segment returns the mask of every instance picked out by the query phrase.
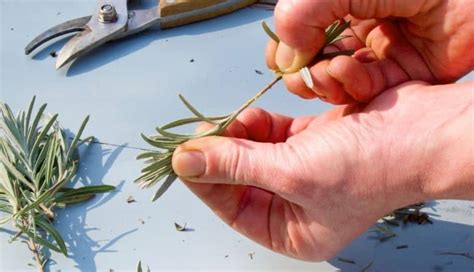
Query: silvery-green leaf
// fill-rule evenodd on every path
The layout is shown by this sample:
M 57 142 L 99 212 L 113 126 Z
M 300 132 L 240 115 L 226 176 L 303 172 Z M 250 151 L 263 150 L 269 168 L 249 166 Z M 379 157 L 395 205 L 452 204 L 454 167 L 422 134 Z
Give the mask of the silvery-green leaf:
M 29 131 L 29 126 L 31 117 L 35 102 L 36 98 L 36 96 L 33 96 L 29 105 L 26 117 L 25 124 L 25 128 L 26 135 L 24 136 L 27 136 Z
M 47 105 L 48 104 L 43 104 L 39 109 L 32 124 L 31 128 L 28 135 L 27 142 L 29 147 L 30 147 L 34 144 L 34 140 L 36 137 L 36 136 L 38 129 L 37 129 L 42 116 L 44 112 Z
M 66 158 L 68 159 L 71 158 L 76 149 L 80 138 L 89 120 L 89 116 L 86 116 L 86 117 L 83 121 L 79 129 L 69 147 L 69 149 L 67 152 Z
M 58 114 L 55 114 L 47 123 L 42 129 L 40 133 L 36 138 L 34 143 L 31 149 L 30 156 L 30 161 L 34 159 L 36 156 L 36 152 L 38 151 L 40 144 L 44 141 L 47 134 L 49 130 L 56 120 L 58 116 Z
M 151 201 L 155 201 L 163 195 L 169 188 L 172 184 L 177 178 L 178 177 L 174 174 L 170 174 L 160 187 L 153 197 Z
M 214 123 L 212 120 L 207 118 L 202 114 L 193 106 L 192 105 L 189 101 L 187 101 L 183 95 L 180 94 L 178 95 L 180 99 L 189 110 L 198 118 L 202 120 L 210 123 Z
M 2 156 L 0 156 L 0 161 L 6 168 L 17 180 L 22 182 L 23 184 L 27 186 L 31 189 L 34 190 L 34 187 L 32 183 L 25 178 L 23 174 L 22 174 L 8 161 Z
M 202 119 L 197 117 L 191 117 L 189 118 L 185 118 L 174 121 L 163 126 L 161 126 L 161 129 L 167 130 L 168 129 L 184 125 L 200 122 L 202 122 Z M 214 121 L 211 123 L 215 123 L 215 121 L 219 121 L 228 118 L 228 114 L 224 116 L 206 117 L 207 121 L 208 120 Z
M 277 43 L 281 42 L 280 41 L 280 40 L 276 34 L 272 31 L 265 21 L 262 21 L 262 26 L 267 35 Z
M 158 159 L 163 156 L 163 153 L 154 151 L 150 151 L 152 152 L 144 152 L 140 154 L 136 157 L 137 160 L 151 158 Z

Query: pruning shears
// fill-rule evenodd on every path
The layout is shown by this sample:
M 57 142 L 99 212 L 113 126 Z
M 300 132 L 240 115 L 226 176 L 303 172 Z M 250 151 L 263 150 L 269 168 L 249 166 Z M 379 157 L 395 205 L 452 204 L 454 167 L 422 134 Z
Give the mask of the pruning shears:
M 96 8 L 92 15 L 70 20 L 46 30 L 30 42 L 25 48 L 25 54 L 29 54 L 43 44 L 57 37 L 67 34 L 77 32 L 64 46 L 58 55 L 56 62 L 57 69 L 109 41 L 120 39 L 157 25 L 162 29 L 170 28 L 205 20 L 229 13 L 254 4 L 265 5 L 271 7 L 276 4 L 277 0 L 157 0 L 157 5 L 150 8 L 139 9 L 134 7 L 130 8 L 131 2 L 139 2 L 139 0 L 98 0 Z

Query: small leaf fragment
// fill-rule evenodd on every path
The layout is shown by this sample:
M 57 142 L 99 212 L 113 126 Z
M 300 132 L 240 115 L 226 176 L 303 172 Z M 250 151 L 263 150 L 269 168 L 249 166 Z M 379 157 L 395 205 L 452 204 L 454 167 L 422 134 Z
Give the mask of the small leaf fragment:
M 353 264 L 356 264 L 354 260 L 346 258 L 341 257 L 337 257 L 338 260 L 342 262 Z
M 175 222 L 174 224 L 177 231 L 185 231 L 186 229 L 186 223 L 183 225 L 181 225 Z

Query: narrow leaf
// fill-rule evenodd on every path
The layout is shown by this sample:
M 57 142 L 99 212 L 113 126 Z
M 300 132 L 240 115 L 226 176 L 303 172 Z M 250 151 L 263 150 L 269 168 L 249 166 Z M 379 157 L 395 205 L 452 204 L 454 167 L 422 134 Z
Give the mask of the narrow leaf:
M 53 244 L 45 239 L 44 239 L 38 235 L 34 234 L 30 231 L 29 231 L 25 228 L 21 226 L 17 225 L 18 228 L 29 237 L 33 239 L 34 242 L 51 250 L 61 253 L 63 253 L 61 249 L 57 246 Z
M 51 237 L 56 243 L 60 250 L 60 252 L 67 256 L 67 249 L 65 243 L 63 239 L 57 230 L 50 224 L 41 219 L 37 218 L 35 222 L 38 226 L 51 236 Z
M 83 131 L 89 120 L 89 116 L 86 116 L 74 138 L 69 147 L 68 152 L 67 150 L 66 160 L 70 159 L 75 151 L 77 147 L 79 140 L 83 132 Z
M 174 174 L 170 174 L 160 187 L 153 197 L 151 201 L 155 201 L 161 197 L 169 188 L 172 184 L 177 178 L 176 174 L 172 173 Z
M 192 105 L 189 101 L 187 101 L 183 95 L 180 94 L 178 95 L 180 99 L 184 104 L 194 115 L 203 121 L 204 121 L 215 124 L 213 121 L 207 118 L 201 113 L 193 106 Z
M 24 175 L 19 172 L 13 165 L 2 156 L 0 154 L 0 161 L 6 168 L 17 180 L 21 182 L 32 190 L 34 190 L 35 189 L 32 183 L 26 179 Z
M 82 195 L 89 194 L 105 193 L 108 192 L 115 190 L 115 187 L 110 185 L 99 185 L 95 186 L 88 186 L 75 189 L 71 189 L 66 192 L 62 193 L 58 198 L 62 198 L 66 197 Z
M 25 135 L 28 135 L 28 130 L 27 130 L 29 126 L 31 117 L 35 102 L 36 98 L 36 96 L 33 96 L 33 97 L 29 105 L 29 106 L 26 117 L 25 124 L 25 131 L 27 134 Z
M 96 194 L 92 193 L 91 194 L 87 194 L 72 196 L 62 197 L 62 196 L 55 199 L 56 203 L 58 203 L 61 205 L 69 205 L 78 204 L 89 200 L 95 197 Z
M 40 121 L 45 109 L 47 106 L 47 104 L 43 104 L 39 109 L 33 122 L 30 130 L 28 136 L 27 143 L 30 148 L 34 142 L 35 141 L 33 141 L 36 136 L 37 130 L 38 125 Z
M 280 40 L 276 34 L 272 31 L 265 21 L 262 21 L 262 26 L 267 35 L 277 43 L 281 42 L 280 41 Z
M 37 150 L 38 150 L 41 143 L 42 142 L 44 141 L 47 134 L 49 130 L 56 120 L 58 116 L 58 114 L 55 114 L 42 129 L 42 130 L 38 136 L 37 136 L 33 145 L 31 149 L 30 156 L 30 161 L 37 157 L 36 156 Z

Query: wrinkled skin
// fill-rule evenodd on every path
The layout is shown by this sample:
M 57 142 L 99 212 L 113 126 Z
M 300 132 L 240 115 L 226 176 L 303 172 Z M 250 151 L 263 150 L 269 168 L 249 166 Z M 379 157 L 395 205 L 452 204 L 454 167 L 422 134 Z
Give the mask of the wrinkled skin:
M 290 73 L 283 78 L 290 91 L 304 98 L 313 98 L 318 97 L 335 104 L 343 104 L 355 102 L 367 102 L 384 90 L 410 80 L 421 80 L 431 83 L 450 83 L 474 69 L 474 56 L 472 49 L 474 42 L 474 24 L 472 18 L 474 11 L 474 1 L 442 0 L 415 0 L 403 3 L 396 0 L 348 0 L 330 1 L 308 0 L 281 0 L 276 7 L 275 14 L 276 33 L 282 41 L 278 47 L 275 42 L 270 41 L 266 53 L 268 65 L 273 68 L 278 67 L 285 72 L 295 72 L 308 63 L 322 45 L 324 40 L 324 29 L 333 21 L 340 18 L 351 20 L 351 28 L 343 34 L 352 36 L 339 42 L 328 51 L 333 51 L 341 49 L 357 49 L 354 57 L 342 56 L 320 62 L 310 68 L 315 86 L 311 89 L 307 88 L 298 73 Z
M 270 40 L 266 53 L 268 66 L 288 72 L 284 77 L 288 90 L 304 98 L 319 98 L 335 104 L 345 104 L 321 115 L 293 118 L 257 109 L 246 110 L 228 129 L 224 137 L 208 137 L 190 141 L 180 146 L 173 155 L 173 168 L 187 186 L 221 218 L 236 230 L 272 250 L 300 259 L 318 261 L 329 259 L 382 216 L 397 208 L 417 202 L 437 198 L 474 199 L 474 161 L 473 82 L 451 85 L 428 86 L 428 84 L 452 82 L 473 68 L 474 23 L 468 18 L 474 11 L 474 1 L 438 0 L 414 0 L 401 4 L 394 0 L 327 1 L 323 0 L 280 0 L 275 10 L 276 30 L 282 42 L 278 45 Z M 352 29 L 343 34 L 353 35 L 325 50 L 358 49 L 353 57 L 342 56 L 320 62 L 310 68 L 315 86 L 312 90 L 306 87 L 297 71 L 317 53 L 324 41 L 324 29 L 337 18 L 352 19 Z
M 318 261 L 329 259 L 383 215 L 394 209 L 417 202 L 435 198 L 450 198 L 473 199 L 472 187 L 474 165 L 472 136 L 474 132 L 473 115 L 473 83 L 439 86 L 429 86 L 420 82 L 411 82 L 387 91 L 365 106 L 342 106 L 317 117 L 292 118 L 255 109 L 247 110 L 229 128 L 226 137 L 209 137 L 191 141 L 180 146 L 173 156 L 173 167 L 189 188 L 209 206 L 214 212 L 235 229 L 272 250 L 300 259 Z

